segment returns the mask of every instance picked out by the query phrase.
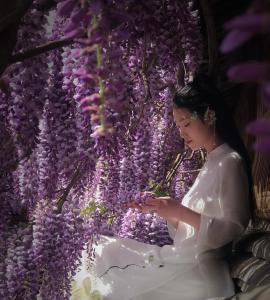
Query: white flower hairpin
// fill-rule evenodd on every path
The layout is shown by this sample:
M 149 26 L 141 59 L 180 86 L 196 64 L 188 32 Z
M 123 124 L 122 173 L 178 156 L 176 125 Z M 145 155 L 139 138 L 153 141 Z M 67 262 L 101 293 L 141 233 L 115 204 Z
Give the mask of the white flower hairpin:
M 198 118 L 198 113 L 195 111 L 194 110 L 190 118 L 192 120 L 197 120 Z
M 217 117 L 216 119 L 216 114 L 214 110 L 212 110 L 208 107 L 204 115 L 204 122 L 209 125 L 210 125 L 210 126 L 215 124 Z

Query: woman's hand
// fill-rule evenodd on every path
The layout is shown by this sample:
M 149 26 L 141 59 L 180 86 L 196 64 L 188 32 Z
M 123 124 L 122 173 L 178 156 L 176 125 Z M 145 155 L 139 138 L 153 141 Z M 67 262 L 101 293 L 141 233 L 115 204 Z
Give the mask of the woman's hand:
M 169 197 L 155 197 L 157 198 L 147 199 L 144 205 L 142 205 L 141 210 L 144 212 L 155 212 L 162 217 L 172 224 L 176 225 L 180 221 L 184 222 L 192 226 L 199 231 L 200 225 L 201 215 L 198 213 L 184 206 L 180 203 L 173 199 Z
M 121 204 L 121 207 L 125 209 L 129 208 L 133 208 L 137 209 L 142 212 L 144 212 L 142 209 L 146 199 L 152 199 L 156 198 L 154 193 L 152 192 L 146 191 L 148 192 L 141 192 L 136 195 L 137 199 L 137 200 L 132 199 L 125 203 Z
M 180 220 L 181 208 L 181 204 L 173 199 L 169 197 L 156 197 L 154 198 L 150 198 L 145 201 L 145 202 L 146 203 L 141 205 L 141 211 L 145 213 L 154 212 L 158 214 L 160 216 L 164 218 L 169 221 L 178 221 Z
M 156 213 L 167 220 L 172 223 L 176 223 L 180 220 L 181 210 L 182 205 L 173 199 L 169 197 L 156 197 L 154 193 L 150 192 L 144 192 L 140 193 L 140 195 L 142 199 L 146 199 L 142 202 L 138 202 L 134 200 L 131 200 L 123 206 L 126 208 L 135 208 L 139 210 L 140 212 L 145 213 Z
M 176 225 L 180 221 L 184 222 L 191 225 L 196 229 L 199 230 L 200 225 L 200 221 L 201 215 L 198 213 L 184 206 L 180 203 L 173 199 L 169 197 L 156 197 L 154 193 L 150 192 L 143 192 L 142 195 L 147 197 L 144 203 L 139 203 L 134 200 L 129 201 L 125 206 L 127 208 L 135 208 L 144 213 L 156 213 L 171 223 Z
M 135 200 L 131 200 L 126 203 L 121 204 L 121 207 L 124 209 L 132 208 L 136 209 L 135 208 L 141 211 L 141 204 L 137 203 Z

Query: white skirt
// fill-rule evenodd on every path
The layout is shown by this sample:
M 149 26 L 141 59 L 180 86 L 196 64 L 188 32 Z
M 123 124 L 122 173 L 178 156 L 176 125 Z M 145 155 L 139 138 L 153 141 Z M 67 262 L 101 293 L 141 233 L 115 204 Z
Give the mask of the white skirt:
M 97 246 L 95 246 L 96 257 L 93 265 L 90 269 L 86 251 L 83 252 L 80 268 L 74 278 L 71 300 L 90 300 L 94 299 L 119 300 L 190 300 L 223 299 L 230 297 L 234 294 L 232 283 L 229 277 L 223 274 L 228 274 L 227 265 L 220 260 L 215 262 L 212 260 L 205 263 L 197 263 L 194 253 L 194 247 L 184 247 L 180 249 L 171 245 L 167 245 L 162 247 L 150 245 L 129 239 L 101 236 Z

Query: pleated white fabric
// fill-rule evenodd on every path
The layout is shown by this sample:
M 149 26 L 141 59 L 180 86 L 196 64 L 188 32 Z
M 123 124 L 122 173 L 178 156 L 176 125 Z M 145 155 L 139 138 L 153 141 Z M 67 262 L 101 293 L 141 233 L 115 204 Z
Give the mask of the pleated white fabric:
M 183 199 L 182 204 L 201 214 L 201 220 L 199 232 L 187 223 L 179 222 L 177 229 L 167 223 L 170 236 L 174 239 L 174 244 L 161 247 L 138 242 L 134 240 L 115 237 L 102 236 L 97 245 L 95 263 L 92 269 L 88 270 L 83 266 L 87 264 L 87 257 L 85 252 L 82 261 L 82 270 L 78 272 L 74 278 L 79 291 L 82 281 L 87 277 L 91 278 L 94 289 L 98 289 L 107 300 L 190 300 L 223 299 L 234 295 L 234 288 L 224 256 L 226 255 L 226 246 L 233 240 L 239 237 L 247 225 L 249 220 L 248 189 L 248 182 L 242 158 L 225 143 L 208 154 L 207 160 L 190 190 Z M 83 300 L 91 298 L 79 298 Z

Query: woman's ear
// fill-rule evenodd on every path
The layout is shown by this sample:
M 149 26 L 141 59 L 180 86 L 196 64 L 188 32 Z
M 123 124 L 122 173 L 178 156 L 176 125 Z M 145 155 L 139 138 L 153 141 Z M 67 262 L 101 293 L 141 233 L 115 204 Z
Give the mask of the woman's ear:
M 216 114 L 214 110 L 212 110 L 208 107 L 205 113 L 204 114 L 204 120 L 205 124 L 209 125 L 210 126 L 214 125 L 216 121 Z

